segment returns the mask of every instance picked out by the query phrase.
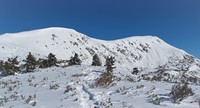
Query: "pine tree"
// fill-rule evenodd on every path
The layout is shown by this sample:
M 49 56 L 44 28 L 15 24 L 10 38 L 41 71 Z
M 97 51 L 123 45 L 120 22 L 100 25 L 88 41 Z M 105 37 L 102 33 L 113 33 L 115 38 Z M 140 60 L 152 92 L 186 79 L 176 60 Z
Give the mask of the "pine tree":
M 46 68 L 54 66 L 58 66 L 55 64 L 57 63 L 57 59 L 55 55 L 51 53 L 49 53 L 47 59 L 41 59 L 41 57 L 38 61 L 39 65 L 40 64 L 39 68 Z
M 3 71 L 4 67 L 3 69 L 4 63 L 1 59 L 0 61 L 0 71 Z
M 38 61 L 40 65 L 39 68 L 48 68 L 49 67 L 48 64 L 48 60 L 46 59 L 39 59 Z
M 2 72 L 5 73 L 3 74 L 10 75 L 12 71 L 11 66 L 11 64 L 7 61 L 5 61 L 3 68 L 4 71 Z
M 81 63 L 81 61 L 78 54 L 76 52 L 73 58 L 72 56 L 71 59 L 69 61 L 69 65 L 80 65 Z
M 17 59 L 19 57 L 14 57 L 16 58 L 8 58 L 8 59 L 4 64 L 3 69 L 4 67 L 4 73 L 7 75 L 14 75 L 18 70 L 19 72 L 19 66 L 18 65 L 19 63 Z
M 93 57 L 92 67 L 93 66 L 101 66 L 102 64 L 98 55 L 96 53 Z
M 115 58 L 111 56 L 106 58 L 106 62 L 105 67 L 106 65 L 106 70 L 108 73 L 112 73 L 114 68 L 116 67 L 113 67 L 115 60 Z
M 54 54 L 50 53 L 48 56 L 48 67 L 56 66 L 57 60 L 56 56 Z
M 36 67 L 37 62 L 35 57 L 31 54 L 31 52 L 29 52 L 29 54 L 27 56 L 26 61 L 25 59 L 26 64 L 25 62 L 25 67 L 27 72 L 33 71 Z

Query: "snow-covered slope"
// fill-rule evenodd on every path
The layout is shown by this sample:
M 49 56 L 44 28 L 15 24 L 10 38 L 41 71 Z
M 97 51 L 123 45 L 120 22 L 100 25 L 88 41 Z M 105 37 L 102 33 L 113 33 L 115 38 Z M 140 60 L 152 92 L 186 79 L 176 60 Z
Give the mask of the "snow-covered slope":
M 107 88 L 100 88 L 94 86 L 95 79 L 98 78 L 101 73 L 104 72 L 105 67 L 99 67 L 85 66 L 81 66 L 72 66 L 64 68 L 55 68 L 41 69 L 34 73 L 25 74 L 5 77 L 0 80 L 0 108 L 198 108 L 197 98 L 200 99 L 200 86 L 194 85 L 189 85 L 192 89 L 195 94 L 185 99 L 179 104 L 174 104 L 169 93 L 171 92 L 171 88 L 175 83 L 149 81 L 141 80 L 137 79 L 135 75 L 131 75 L 130 72 L 125 69 L 119 68 L 114 69 L 114 75 L 122 79 L 119 81 L 115 81 L 116 84 L 114 86 Z M 155 105 L 156 98 L 160 98 L 160 105 Z
M 100 57 L 103 62 L 106 56 L 111 55 L 115 57 L 118 64 L 125 67 L 129 68 L 138 67 L 142 67 L 144 68 L 149 67 L 153 68 L 167 64 L 169 61 L 174 62 L 178 60 L 184 59 L 185 55 L 189 55 L 187 53 L 170 45 L 166 43 L 162 40 L 157 37 L 151 36 L 136 36 L 123 39 L 115 40 L 111 41 L 107 41 L 91 38 L 83 34 L 71 29 L 63 28 L 58 28 L 54 27 L 50 28 L 25 32 L 18 33 L 12 34 L 5 34 L 0 36 L 0 59 L 6 60 L 9 57 L 18 56 L 21 60 L 25 58 L 29 51 L 37 56 L 38 58 L 47 56 L 50 52 L 55 54 L 58 59 L 62 59 L 67 60 L 76 53 L 80 54 L 83 64 L 91 64 L 92 57 L 96 52 Z

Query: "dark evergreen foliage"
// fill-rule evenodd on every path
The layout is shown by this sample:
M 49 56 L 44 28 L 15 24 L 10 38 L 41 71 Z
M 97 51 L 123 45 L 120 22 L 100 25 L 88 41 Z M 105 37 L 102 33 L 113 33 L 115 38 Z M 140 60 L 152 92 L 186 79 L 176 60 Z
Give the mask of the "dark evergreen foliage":
M 56 56 L 54 54 L 50 53 L 48 56 L 48 67 L 56 66 L 57 60 Z
M 39 61 L 38 61 L 40 65 L 39 68 L 48 68 L 49 67 L 48 64 L 48 60 L 46 59 L 39 59 Z
M 14 75 L 18 70 L 19 72 L 19 66 L 18 65 L 19 63 L 17 59 L 19 57 L 16 57 L 12 58 L 8 58 L 8 59 L 4 64 L 3 68 L 4 72 L 3 70 L 4 74 L 9 75 Z
M 4 67 L 3 69 L 4 63 L 1 59 L 0 61 L 0 71 L 3 71 Z
M 49 53 L 47 59 L 39 59 L 38 61 L 40 65 L 39 68 L 49 68 L 47 67 L 57 66 L 56 63 L 57 63 L 57 59 L 55 55 L 51 53 Z
M 92 66 L 101 66 L 102 64 L 98 55 L 96 53 L 93 57 Z
M 69 65 L 80 65 L 81 63 L 81 61 L 78 54 L 76 52 L 73 58 L 72 56 L 71 59 L 69 61 Z
M 182 83 L 184 84 L 179 83 L 179 84 L 172 86 L 171 93 L 170 93 L 172 98 L 175 104 L 176 103 L 182 101 L 183 99 L 194 94 L 191 88 L 189 88 L 187 83 Z
M 113 72 L 113 69 L 116 67 L 113 67 L 115 60 L 115 58 L 111 56 L 106 58 L 106 62 L 105 67 L 106 65 L 106 71 L 109 72 Z
M 139 69 L 137 68 L 133 68 L 133 70 L 132 74 L 138 75 L 137 74 L 139 73 Z
M 100 75 L 100 78 L 97 79 L 95 83 L 97 87 L 98 86 L 103 87 L 108 87 L 113 81 L 113 74 L 110 72 L 105 72 Z
M 37 60 L 36 59 L 31 53 L 30 51 L 29 54 L 27 56 L 26 60 L 23 60 L 26 62 L 24 66 L 25 66 L 27 72 L 33 71 L 36 67 L 37 64 Z

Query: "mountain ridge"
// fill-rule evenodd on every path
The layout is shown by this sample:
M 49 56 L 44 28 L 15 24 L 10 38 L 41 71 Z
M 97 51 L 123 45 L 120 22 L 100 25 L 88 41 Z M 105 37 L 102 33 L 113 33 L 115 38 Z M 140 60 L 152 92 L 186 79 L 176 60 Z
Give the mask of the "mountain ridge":
M 164 41 L 158 37 L 154 36 L 135 36 L 114 40 L 101 40 L 89 37 L 72 29 L 57 27 L 52 27 L 48 28 L 16 33 L 6 34 L 0 36 L 0 47 L 2 55 L 0 55 L 0 59 L 6 60 L 8 57 L 19 56 L 19 60 L 23 60 L 30 51 L 38 58 L 42 58 L 46 57 L 50 53 L 54 53 L 58 59 L 69 59 L 73 54 L 78 53 L 80 56 L 84 64 L 90 64 L 92 60 L 92 56 L 96 53 L 98 54 L 103 62 L 105 62 L 105 58 L 110 55 L 115 56 L 116 60 L 119 65 L 127 67 L 131 69 L 133 67 L 150 67 L 154 68 L 163 65 L 176 58 L 180 59 L 184 59 L 185 55 L 191 56 L 191 55 L 180 49 L 174 47 L 168 44 Z

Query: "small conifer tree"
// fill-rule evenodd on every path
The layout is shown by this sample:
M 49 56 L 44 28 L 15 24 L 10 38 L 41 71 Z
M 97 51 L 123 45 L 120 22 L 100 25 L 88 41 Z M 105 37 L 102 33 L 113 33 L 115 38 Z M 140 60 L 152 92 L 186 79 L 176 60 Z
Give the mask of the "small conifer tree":
M 50 53 L 48 56 L 48 67 L 56 66 L 57 60 L 56 56 L 54 54 Z
M 69 61 L 69 65 L 80 65 L 81 63 L 81 61 L 78 54 L 76 52 L 73 58 L 72 56 L 71 59 Z
M 3 71 L 4 67 L 3 69 L 4 63 L 1 59 L 0 61 L 0 71 Z
M 115 58 L 111 56 L 106 58 L 106 62 L 105 67 L 106 65 L 106 71 L 110 73 L 112 73 L 114 68 L 116 68 L 114 66 Z
M 27 72 L 33 71 L 36 67 L 37 62 L 35 57 L 31 54 L 31 52 L 29 52 L 29 54 L 27 56 L 26 61 L 25 59 L 26 64 L 25 62 L 25 67 Z
M 93 66 L 101 66 L 102 64 L 98 55 L 96 53 L 93 57 L 92 67 Z
M 4 74 L 9 75 L 14 75 L 18 70 L 19 72 L 19 66 L 18 65 L 19 63 L 17 59 L 19 57 L 16 57 L 12 58 L 8 58 L 8 59 L 4 64 L 3 68 L 4 72 Z

